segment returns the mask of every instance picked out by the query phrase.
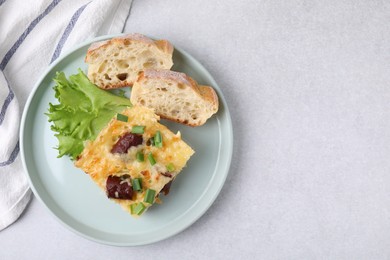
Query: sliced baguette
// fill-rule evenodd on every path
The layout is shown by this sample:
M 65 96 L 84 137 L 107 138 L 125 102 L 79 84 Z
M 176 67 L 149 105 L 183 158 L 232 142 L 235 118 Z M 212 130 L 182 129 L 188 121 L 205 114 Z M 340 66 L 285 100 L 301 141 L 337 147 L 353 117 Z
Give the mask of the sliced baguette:
M 170 69 L 173 64 L 172 57 L 173 51 L 173 47 L 167 40 L 159 40 L 155 41 L 141 34 L 130 34 L 125 36 L 113 38 L 105 41 L 93 43 L 88 49 L 85 61 L 88 65 L 88 78 L 96 85 L 103 89 L 109 89 L 127 86 L 131 86 L 137 78 L 139 71 L 149 68 Z
M 214 89 L 209 86 L 200 86 L 190 77 L 183 73 L 167 70 L 163 70 L 147 69 L 139 74 L 137 81 L 133 84 L 131 95 L 131 101 L 133 105 L 145 106 L 154 109 L 156 114 L 163 118 L 191 126 L 198 126 L 202 125 L 214 114 L 218 111 L 219 104 L 217 95 Z

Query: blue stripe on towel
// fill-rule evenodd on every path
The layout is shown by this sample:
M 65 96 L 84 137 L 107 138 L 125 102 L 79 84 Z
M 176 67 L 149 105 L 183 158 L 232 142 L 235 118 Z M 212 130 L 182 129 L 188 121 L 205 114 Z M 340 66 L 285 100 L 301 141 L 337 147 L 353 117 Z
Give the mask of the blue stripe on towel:
M 7 0 L 0 0 L 0 7 L 5 1 Z
M 14 94 L 13 91 L 10 90 L 8 95 L 5 100 L 1 109 L 0 116 L 0 125 L 1 125 L 5 117 L 5 114 L 7 109 L 9 105 L 13 99 L 14 98 Z
M 51 4 L 37 17 L 33 20 L 27 28 L 18 39 L 11 48 L 5 55 L 3 59 L 0 64 L 0 70 L 4 70 L 9 61 L 28 35 L 34 28 L 47 14 L 51 12 L 54 8 L 61 0 L 53 0 Z
M 63 34 L 58 43 L 51 59 L 50 63 L 51 63 L 56 59 L 57 59 L 61 52 L 64 44 L 65 44 L 66 41 L 74 27 L 78 19 L 84 10 L 85 8 L 90 2 L 87 3 L 79 8 L 73 15 L 69 23 L 65 29 Z
M 9 90 L 9 92 L 4 102 L 0 112 L 0 127 L 5 117 L 5 114 L 9 105 L 13 99 L 14 97 L 14 93 L 10 87 L 7 79 L 3 73 L 3 75 L 7 83 L 7 86 Z
M 19 141 L 18 141 L 8 160 L 6 161 L 0 162 L 0 167 L 3 167 L 8 165 L 14 162 L 14 161 L 18 155 L 19 151 Z
M 13 99 L 14 97 L 14 93 L 11 89 L 8 82 L 8 81 L 4 74 L 4 76 L 9 90 L 9 93 L 5 100 L 0 113 L 0 127 L 4 120 L 6 111 L 9 105 Z M 3 167 L 8 165 L 14 162 L 14 161 L 18 155 L 19 151 L 19 141 L 18 141 L 8 160 L 6 161 L 0 162 L 0 167 Z

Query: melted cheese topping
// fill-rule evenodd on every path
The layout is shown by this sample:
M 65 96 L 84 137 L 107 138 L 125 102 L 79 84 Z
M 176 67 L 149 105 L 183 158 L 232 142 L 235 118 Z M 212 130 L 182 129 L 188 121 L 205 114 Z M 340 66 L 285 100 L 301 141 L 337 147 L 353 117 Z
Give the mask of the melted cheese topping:
M 151 110 L 145 107 L 135 107 L 125 109 L 121 114 L 128 116 L 128 122 L 123 122 L 113 118 L 107 126 L 102 130 L 94 141 L 87 142 L 83 151 L 75 163 L 76 167 L 80 168 L 89 175 L 96 184 L 106 192 L 106 181 L 109 175 L 115 175 L 120 176 L 126 174 L 130 175 L 132 179 L 137 178 L 142 178 L 142 191 L 138 192 L 134 191 L 132 200 L 110 199 L 118 203 L 127 211 L 131 213 L 130 208 L 131 204 L 143 202 L 146 189 L 152 189 L 156 191 L 157 196 L 165 185 L 176 177 L 186 164 L 194 152 L 191 147 L 184 142 L 181 138 L 180 131 L 176 134 L 172 133 L 167 127 L 158 123 L 159 117 Z M 143 135 L 143 144 L 130 147 L 127 153 L 123 154 L 111 153 L 111 149 L 121 136 L 131 131 L 132 127 L 138 125 L 145 126 Z M 155 135 L 157 131 L 161 132 L 163 142 L 163 146 L 159 148 L 155 146 L 147 145 L 147 141 Z M 167 177 L 161 174 L 167 172 L 166 165 L 172 164 L 175 170 L 169 173 L 172 177 Z M 137 161 L 136 153 L 140 151 L 144 153 L 144 162 Z M 148 159 L 148 153 L 152 153 L 156 163 L 152 166 Z M 150 204 L 144 203 L 146 207 L 150 207 Z

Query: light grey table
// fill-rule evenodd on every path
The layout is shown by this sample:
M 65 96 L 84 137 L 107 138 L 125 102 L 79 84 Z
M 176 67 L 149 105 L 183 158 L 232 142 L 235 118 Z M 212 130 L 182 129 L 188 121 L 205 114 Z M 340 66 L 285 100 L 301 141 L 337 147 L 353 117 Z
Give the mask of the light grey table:
M 91 242 L 69 231 L 54 219 L 35 198 L 19 221 L 0 233 L 0 259 L 158 259 L 390 259 L 390 1 L 345 0 L 317 1 L 294 0 L 290 1 L 192 1 L 134 0 L 125 30 L 168 39 L 194 56 L 209 70 L 221 87 L 230 109 L 234 126 L 235 144 L 231 170 L 222 192 L 213 205 L 194 225 L 172 238 L 147 246 L 128 248 L 118 248 Z

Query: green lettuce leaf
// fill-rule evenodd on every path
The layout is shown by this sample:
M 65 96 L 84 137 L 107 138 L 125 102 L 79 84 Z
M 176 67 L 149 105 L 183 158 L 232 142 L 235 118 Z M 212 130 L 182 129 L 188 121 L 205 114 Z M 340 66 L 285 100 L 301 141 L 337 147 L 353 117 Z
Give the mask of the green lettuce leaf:
M 70 156 L 74 160 L 83 151 L 85 140 L 94 140 L 98 134 L 108 123 L 114 115 L 131 106 L 129 98 L 120 97 L 99 88 L 89 81 L 86 75 L 79 68 L 79 74 L 71 75 L 68 80 L 63 72 L 57 72 L 55 79 L 56 84 L 53 88 L 55 92 L 55 96 L 60 104 L 54 104 L 50 103 L 47 115 L 48 121 L 52 123 L 51 128 L 58 140 L 58 145 L 59 157 L 66 155 Z

